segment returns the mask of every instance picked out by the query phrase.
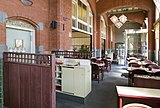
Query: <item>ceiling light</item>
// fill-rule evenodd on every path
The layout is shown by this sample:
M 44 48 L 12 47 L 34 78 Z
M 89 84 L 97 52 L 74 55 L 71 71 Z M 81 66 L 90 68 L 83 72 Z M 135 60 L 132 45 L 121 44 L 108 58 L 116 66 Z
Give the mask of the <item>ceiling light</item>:
M 123 14 L 118 18 L 117 16 L 113 15 L 110 19 L 115 25 L 118 29 L 119 28 L 127 21 L 127 17 Z
M 118 19 L 115 15 L 111 17 L 110 20 L 115 24 L 118 20 Z
M 126 16 L 122 14 L 119 18 L 119 19 L 123 24 L 127 21 L 127 17 Z
M 122 24 L 123 25 L 119 20 L 116 24 L 115 22 L 115 25 L 117 28 L 121 28 Z

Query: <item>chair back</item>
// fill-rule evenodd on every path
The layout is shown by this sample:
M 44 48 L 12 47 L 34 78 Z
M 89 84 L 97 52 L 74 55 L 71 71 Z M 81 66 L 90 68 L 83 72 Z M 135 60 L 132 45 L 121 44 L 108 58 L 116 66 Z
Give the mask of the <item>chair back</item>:
M 156 69 L 160 69 L 160 67 L 156 64 L 150 63 L 152 64 L 147 64 L 146 63 L 145 68 L 151 68 Z
M 133 62 L 131 62 L 127 65 L 130 67 L 140 67 L 142 65 L 137 64 L 139 63 Z
M 95 74 L 99 72 L 99 68 L 97 64 L 91 64 L 92 72 L 92 74 L 96 73 Z
M 133 76 L 134 74 L 143 75 L 148 75 L 150 74 L 146 71 L 141 69 L 136 69 L 132 71 Z
M 91 58 L 91 62 L 96 63 L 97 59 L 95 58 Z
M 108 60 L 106 59 L 102 59 L 102 60 L 105 64 L 106 67 L 108 67 Z

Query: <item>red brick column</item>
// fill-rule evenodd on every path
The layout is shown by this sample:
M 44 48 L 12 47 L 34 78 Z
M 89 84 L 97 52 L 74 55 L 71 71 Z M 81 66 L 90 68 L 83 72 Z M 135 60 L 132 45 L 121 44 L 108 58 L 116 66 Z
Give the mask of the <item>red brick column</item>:
M 96 51 L 96 38 L 97 34 L 96 27 L 96 14 L 93 14 L 93 30 L 92 43 L 92 48 L 94 58 L 96 54 L 95 49 Z
M 100 58 L 101 54 L 101 27 L 100 29 L 101 25 L 100 26 L 101 22 L 101 17 L 99 16 L 97 16 L 96 23 L 96 32 L 97 30 L 96 39 L 96 56 L 99 56 Z
M 112 50 L 115 46 L 115 26 L 114 25 L 110 26 L 112 27 L 111 31 L 112 29 L 111 33 L 112 31 L 112 42 L 110 47 Z M 111 42 L 111 37 L 110 40 Z
M 50 38 L 50 47 L 51 49 L 66 50 L 70 49 L 70 48 L 72 44 L 71 39 L 72 38 L 68 36 L 71 36 L 72 32 L 72 9 L 71 4 L 72 6 L 72 0 L 51 0 L 50 13 L 50 20 L 52 21 L 56 21 L 57 23 L 57 25 L 55 29 L 52 29 L 51 27 Z
M 108 49 L 109 48 L 108 43 L 109 31 L 109 27 L 110 26 L 106 25 L 106 49 Z
M 155 23 L 155 14 L 154 9 L 149 11 L 148 12 L 148 58 L 152 60 L 154 60 L 154 56 L 155 46 L 155 35 L 153 31 L 152 32 L 153 26 L 154 21 Z
M 160 22 L 158 22 L 159 28 L 159 45 L 158 58 L 158 65 L 160 65 Z M 159 16 L 159 18 L 160 18 L 160 17 Z
M 108 31 L 108 47 L 110 50 L 111 46 L 111 34 L 112 30 L 111 32 L 112 28 L 111 30 L 112 26 L 109 26 Z

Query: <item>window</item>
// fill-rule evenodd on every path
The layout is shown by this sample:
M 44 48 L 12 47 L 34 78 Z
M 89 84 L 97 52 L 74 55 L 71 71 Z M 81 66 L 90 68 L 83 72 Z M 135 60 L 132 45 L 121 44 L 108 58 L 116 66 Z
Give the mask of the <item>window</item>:
M 85 22 L 87 22 L 87 6 L 85 5 L 79 0 L 78 3 L 78 18 L 84 21 Z
M 72 16 L 76 17 L 76 4 L 72 3 Z
M 159 17 L 159 11 L 157 7 L 155 10 L 155 20 L 157 21 Z
M 86 1 L 88 0 L 72 0 L 72 27 L 73 27 L 72 29 L 78 30 L 82 32 L 89 33 L 93 33 L 93 15 L 90 7 L 89 6 L 88 2 Z
M 87 31 L 87 26 L 79 22 L 78 23 L 78 28 L 82 30 Z
M 91 13 L 90 12 L 89 19 L 89 24 L 92 25 L 93 25 L 93 17 Z
M 72 26 L 75 27 L 76 27 L 76 23 L 75 19 L 72 19 Z

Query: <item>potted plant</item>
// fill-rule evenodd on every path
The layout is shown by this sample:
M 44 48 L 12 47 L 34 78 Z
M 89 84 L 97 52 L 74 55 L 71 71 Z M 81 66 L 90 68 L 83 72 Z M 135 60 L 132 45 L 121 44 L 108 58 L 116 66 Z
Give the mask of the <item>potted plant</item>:
M 79 52 L 89 52 L 89 47 L 87 45 L 83 44 L 83 46 L 82 44 L 79 50 Z

